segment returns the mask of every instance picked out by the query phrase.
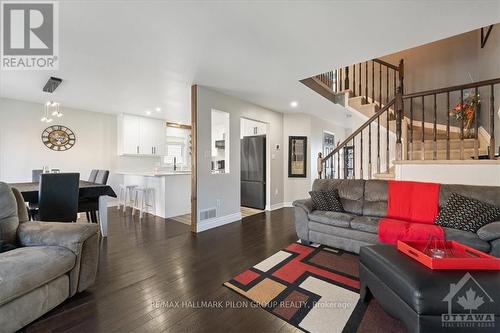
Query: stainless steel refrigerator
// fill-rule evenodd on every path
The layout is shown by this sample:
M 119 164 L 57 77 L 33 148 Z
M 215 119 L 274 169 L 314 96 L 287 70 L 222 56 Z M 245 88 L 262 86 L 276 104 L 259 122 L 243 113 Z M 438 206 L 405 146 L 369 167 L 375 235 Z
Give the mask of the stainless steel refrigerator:
M 266 195 L 266 136 L 250 136 L 241 139 L 241 206 L 250 207 L 260 209 L 265 209 Z

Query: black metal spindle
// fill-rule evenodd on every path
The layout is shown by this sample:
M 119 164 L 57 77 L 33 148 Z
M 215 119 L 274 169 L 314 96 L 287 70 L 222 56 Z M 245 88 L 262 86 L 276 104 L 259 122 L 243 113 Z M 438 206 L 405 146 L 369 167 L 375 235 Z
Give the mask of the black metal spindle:
M 353 95 L 356 96 L 357 96 L 356 93 L 356 64 L 353 64 Z
M 342 91 L 343 89 L 342 90 L 343 84 L 342 85 L 343 77 L 343 69 L 341 68 L 340 67 L 339 72 L 340 76 L 337 84 L 339 85 L 339 90 Z
M 396 96 L 397 89 L 396 82 L 396 70 L 394 70 L 393 73 L 393 88 L 394 96 Z
M 371 64 L 373 65 L 371 66 L 372 82 L 372 103 L 375 103 L 376 99 L 375 98 L 375 84 L 374 71 L 375 63 L 372 59 Z
M 450 160 L 451 156 L 450 151 L 450 111 L 451 113 L 450 106 L 450 91 L 446 92 L 447 106 L 447 115 L 446 134 L 446 159 L 449 160 Z
M 413 160 L 414 147 L 413 144 L 413 98 L 410 98 L 410 124 L 409 143 L 409 160 Z
M 382 66 L 383 65 L 379 64 L 379 102 L 379 107 L 382 108 Z
M 353 138 L 352 141 L 353 142 L 352 147 L 352 179 L 356 179 L 355 174 L 355 166 L 356 168 L 355 160 L 356 156 L 355 151 L 355 138 Z
M 362 68 L 361 63 L 358 64 L 359 70 L 359 76 L 358 85 L 359 95 L 361 96 L 363 92 L 362 91 Z
M 436 160 L 437 158 L 437 97 L 435 93 L 433 96 L 433 143 L 433 160 Z
M 464 158 L 464 119 L 463 116 L 460 122 L 460 160 L 463 160 Z M 464 94 L 463 89 L 461 89 L 460 94 L 460 100 L 461 110 L 463 114 L 463 112 Z
M 495 118 L 494 97 L 494 84 L 490 85 L 490 107 L 489 111 L 490 125 L 490 142 L 489 155 L 489 159 L 495 159 L 495 131 L 494 122 Z
M 380 173 L 381 169 L 381 165 L 380 150 L 380 116 L 378 116 L 377 119 L 377 173 Z
M 478 159 L 479 153 L 479 139 L 478 134 L 479 124 L 479 117 L 480 107 L 481 106 L 476 103 L 474 111 L 474 159 Z M 478 87 L 476 87 L 475 90 L 475 95 L 477 99 L 478 97 Z
M 422 109 L 421 129 L 422 134 L 421 137 L 421 160 L 425 160 L 425 101 L 424 96 L 421 97 Z
M 368 129 L 368 179 L 371 179 L 372 177 L 372 135 L 371 124 L 369 124 Z
M 340 152 L 341 151 L 337 152 L 337 167 L 338 171 L 337 178 L 340 179 L 341 168 L 340 163 Z
M 365 62 L 365 94 L 367 102 L 368 100 L 368 83 L 369 85 L 368 78 L 368 62 Z
M 363 160 L 363 129 L 360 133 L 360 179 L 364 179 Z
M 386 67 L 386 99 L 385 97 L 386 104 L 388 103 L 389 99 L 389 69 L 390 68 Z

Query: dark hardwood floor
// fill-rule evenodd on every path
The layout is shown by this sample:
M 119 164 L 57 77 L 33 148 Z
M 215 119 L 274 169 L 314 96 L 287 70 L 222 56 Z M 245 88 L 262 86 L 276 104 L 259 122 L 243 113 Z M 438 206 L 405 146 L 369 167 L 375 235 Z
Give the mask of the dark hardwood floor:
M 115 209 L 109 209 L 109 237 L 102 241 L 99 271 L 96 283 L 90 290 L 75 296 L 24 329 L 25 332 L 239 332 L 297 332 L 298 330 L 277 317 L 251 304 L 222 285 L 227 280 L 297 240 L 293 223 L 293 212 L 291 208 L 262 213 L 244 218 L 241 223 L 237 222 L 195 235 L 191 234 L 189 226 L 175 221 L 149 217 L 141 221 L 128 215 L 124 216 Z M 223 308 L 196 308 L 207 301 Z

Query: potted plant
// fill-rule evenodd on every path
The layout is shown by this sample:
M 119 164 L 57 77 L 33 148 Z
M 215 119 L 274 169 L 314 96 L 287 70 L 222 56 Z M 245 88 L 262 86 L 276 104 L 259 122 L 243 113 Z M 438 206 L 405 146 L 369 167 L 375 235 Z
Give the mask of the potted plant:
M 462 103 L 457 103 L 450 113 L 454 118 L 461 122 L 464 130 L 464 138 L 471 138 L 471 127 L 474 120 L 476 111 L 479 106 L 480 102 L 479 95 L 474 92 L 466 95 Z

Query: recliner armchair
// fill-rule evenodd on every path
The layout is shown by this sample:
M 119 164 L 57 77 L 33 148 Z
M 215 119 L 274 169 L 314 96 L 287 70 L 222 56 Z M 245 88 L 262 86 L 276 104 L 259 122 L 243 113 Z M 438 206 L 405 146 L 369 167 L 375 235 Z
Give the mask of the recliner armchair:
M 68 298 L 90 287 L 95 281 L 98 266 L 100 233 L 97 225 L 88 223 L 78 223 L 37 222 L 29 221 L 25 204 L 20 192 L 4 183 L 0 182 L 0 240 L 18 246 L 13 250 L 0 253 L 0 332 L 13 332 L 23 327 L 52 309 Z

